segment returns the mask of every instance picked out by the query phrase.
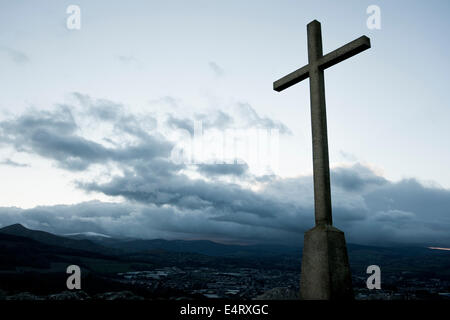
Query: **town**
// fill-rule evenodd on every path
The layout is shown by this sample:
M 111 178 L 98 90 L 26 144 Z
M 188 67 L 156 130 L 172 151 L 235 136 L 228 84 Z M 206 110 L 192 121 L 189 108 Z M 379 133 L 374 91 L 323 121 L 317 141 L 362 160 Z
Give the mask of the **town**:
M 270 269 L 238 268 L 224 271 L 214 268 L 205 267 L 199 268 L 181 267 L 167 267 L 154 270 L 122 273 L 118 273 L 118 281 L 147 289 L 153 291 L 164 289 L 175 289 L 186 293 L 186 297 L 172 297 L 177 300 L 190 297 L 212 299 L 243 299 L 247 300 L 298 299 L 299 283 L 298 271 Z M 450 300 L 450 281 L 437 278 L 429 279 L 415 276 L 407 271 L 400 276 L 392 275 L 385 277 L 380 290 L 369 290 L 366 286 L 367 277 L 360 275 L 353 275 L 352 279 L 354 292 L 356 300 Z

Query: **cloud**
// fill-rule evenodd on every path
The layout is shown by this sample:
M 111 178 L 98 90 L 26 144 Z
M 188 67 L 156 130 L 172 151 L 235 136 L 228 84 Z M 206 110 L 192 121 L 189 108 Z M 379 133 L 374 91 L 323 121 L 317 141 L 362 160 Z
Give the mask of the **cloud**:
M 179 168 L 170 162 L 165 161 L 153 162 L 135 166 L 132 171 L 127 171 L 123 175 L 112 178 L 109 182 L 103 183 L 94 182 L 86 183 L 79 183 L 79 187 L 88 191 L 100 192 L 110 196 L 120 196 L 126 199 L 144 204 L 154 204 L 160 206 L 167 205 L 178 208 L 179 210 L 190 209 L 213 210 L 215 214 L 221 216 L 231 214 L 239 211 L 263 217 L 270 217 L 282 209 L 283 205 L 237 185 L 218 181 L 210 182 L 199 179 L 192 179 L 178 172 Z
M 193 118 L 181 118 L 176 116 L 172 114 L 168 114 L 166 122 L 167 125 L 172 128 L 185 130 L 189 132 L 193 137 L 194 133 L 194 120 L 201 124 L 202 130 L 215 129 L 220 130 L 224 130 L 233 126 L 234 120 L 232 116 L 220 110 L 215 110 L 207 114 L 201 113 L 193 115 Z
M 284 232 L 269 227 L 214 220 L 209 217 L 211 213 L 198 210 L 188 210 L 181 212 L 175 208 L 167 207 L 145 206 L 128 203 L 108 203 L 96 201 L 92 201 L 71 205 L 43 206 L 30 209 L 8 208 L 0 208 L 0 227 L 16 223 L 21 223 L 28 227 L 58 234 L 63 234 L 88 231 L 111 235 L 118 237 L 127 237 L 131 236 L 140 238 L 195 239 L 201 238 L 223 240 L 237 238 L 251 242 L 268 236 L 273 239 L 278 237 Z M 293 236 L 286 232 L 284 237 Z M 239 237 L 232 236 L 240 233 Z
M 166 123 L 169 127 L 176 129 L 187 130 L 192 137 L 194 134 L 194 123 L 192 120 L 185 118 L 182 119 L 177 117 L 170 114 L 169 113 Z
M 0 46 L 0 52 L 4 52 L 12 61 L 18 64 L 21 64 L 29 62 L 29 58 L 26 54 L 22 52 L 8 47 L 2 46 Z
M 135 56 L 125 55 L 120 55 L 116 57 L 121 63 L 128 64 L 133 64 L 131 63 L 138 64 L 139 62 L 139 60 L 134 57 Z
M 106 121 L 112 121 L 119 120 L 122 116 L 124 108 L 122 104 L 118 103 L 105 99 L 94 99 L 88 95 L 77 92 L 75 92 L 71 95 L 73 95 L 83 107 L 87 114 L 101 120 Z
M 141 167 L 136 173 L 113 178 L 110 182 L 101 184 L 94 182 L 79 186 L 86 189 L 122 197 L 127 201 L 120 203 L 106 203 L 95 201 L 73 205 L 39 207 L 25 210 L 16 208 L 0 208 L 0 223 L 4 225 L 20 222 L 32 227 L 62 234 L 71 232 L 92 231 L 111 235 L 150 238 L 185 238 L 224 239 L 238 241 L 278 242 L 292 244 L 301 244 L 304 231 L 313 226 L 314 216 L 312 192 L 312 177 L 276 179 L 259 191 L 252 191 L 236 185 L 215 181 L 194 180 L 180 174 L 170 166 L 158 173 L 155 169 L 161 170 L 162 166 Z M 384 184 L 373 184 L 374 173 L 362 181 L 362 189 L 358 191 L 338 185 L 332 184 L 333 208 L 333 218 L 337 227 L 345 231 L 348 242 L 377 245 L 394 244 L 407 244 L 448 245 L 450 241 L 450 218 L 448 212 L 450 205 L 450 190 L 426 187 L 415 180 L 403 180 L 396 182 L 385 180 Z M 350 167 L 341 170 L 353 171 L 362 169 Z
M 171 114 L 167 114 L 166 125 L 172 128 L 185 130 L 191 134 L 191 136 L 194 135 L 194 121 L 201 123 L 203 131 L 211 129 L 221 130 L 223 131 L 227 129 L 255 129 L 278 130 L 280 134 L 292 134 L 291 130 L 281 122 L 259 115 L 251 105 L 239 102 L 235 105 L 232 105 L 227 112 L 220 110 L 211 110 L 207 113 L 196 113 L 190 117 L 181 117 Z
M 62 234 L 73 232 L 90 231 L 119 236 L 128 236 L 148 238 L 184 238 L 225 239 L 239 241 L 277 242 L 298 244 L 302 242 L 303 232 L 313 226 L 314 216 L 312 190 L 312 177 L 305 177 L 273 180 L 257 192 L 236 185 L 215 181 L 194 180 L 180 174 L 170 163 L 159 163 L 136 168 L 134 175 L 130 172 L 121 177 L 114 177 L 110 182 L 81 184 L 81 188 L 124 198 L 124 203 L 106 203 L 95 201 L 73 205 L 38 207 L 32 209 L 0 208 L 0 224 L 5 225 L 19 222 L 32 227 Z M 426 187 L 415 180 L 403 180 L 396 182 L 386 180 L 381 184 L 372 184 L 376 176 L 373 172 L 360 182 L 361 190 L 348 189 L 343 185 L 332 184 L 333 216 L 336 226 L 345 231 L 348 242 L 378 245 L 391 244 L 434 244 L 448 245 L 450 241 L 450 218 L 448 212 L 450 205 L 450 190 Z M 349 171 L 347 175 L 352 176 L 350 172 L 362 170 L 358 167 L 340 168 Z
M 202 121 L 202 127 L 205 129 L 213 128 L 221 130 L 228 128 L 233 125 L 234 121 L 235 121 L 232 116 L 220 110 L 214 110 L 214 111 L 206 115 L 207 114 L 197 114 L 196 113 L 195 118 Z
M 158 178 L 154 171 L 143 167 L 134 176 L 127 175 L 115 178 L 104 184 L 93 183 L 80 186 L 88 190 L 101 192 L 111 196 L 120 196 L 143 205 L 155 205 L 162 207 L 174 208 L 183 213 L 184 220 L 189 220 L 190 210 L 200 211 L 205 220 L 207 230 L 197 229 L 197 237 L 206 237 L 206 231 L 213 227 L 220 230 L 222 224 L 251 227 L 256 230 L 267 229 L 272 238 L 265 236 L 257 240 L 288 241 L 301 241 L 303 232 L 313 226 L 314 213 L 313 206 L 312 177 L 307 177 L 271 180 L 261 191 L 252 191 L 236 185 L 213 181 L 194 180 L 182 175 L 176 174 L 173 170 L 162 179 Z M 415 180 L 402 180 L 398 182 L 392 182 L 378 176 L 369 169 L 359 164 L 352 167 L 334 169 L 332 175 L 339 179 L 332 179 L 333 213 L 335 225 L 345 231 L 349 242 L 381 245 L 397 243 L 414 244 L 418 243 L 439 244 L 448 244 L 450 240 L 450 218 L 448 212 L 450 205 L 450 191 L 443 189 L 425 187 Z M 239 233 L 230 231 L 228 237 L 237 240 L 246 240 Z M 350 183 L 342 183 L 348 176 Z M 359 177 L 355 185 L 355 177 Z
M 8 158 L 0 162 L 0 165 L 5 165 L 15 167 L 29 167 L 29 165 L 28 164 L 24 164 L 16 162 Z
M 50 111 L 29 110 L 22 115 L 0 122 L 0 144 L 12 147 L 17 151 L 37 155 L 55 162 L 60 168 L 79 172 L 74 185 L 86 192 L 100 193 L 117 199 L 120 203 L 87 202 L 74 205 L 47 206 L 24 210 L 17 208 L 0 208 L 0 224 L 5 225 L 19 222 L 31 227 L 63 234 L 84 231 L 103 233 L 115 236 L 222 239 L 245 242 L 250 241 L 301 243 L 304 232 L 314 225 L 314 205 L 312 176 L 281 178 L 276 176 L 256 177 L 249 174 L 247 165 L 202 164 L 190 167 L 172 162 L 170 156 L 174 144 L 156 130 L 156 119 L 148 115 L 137 115 L 127 111 L 122 104 L 75 93 L 76 105 L 60 105 Z M 370 244 L 415 243 L 445 246 L 450 245 L 450 190 L 432 186 L 425 186 L 415 179 L 390 181 L 360 163 L 350 166 L 332 168 L 331 175 L 334 225 L 346 232 L 347 242 Z M 209 115 L 196 115 L 211 127 L 225 127 L 243 120 L 218 111 Z M 248 106 L 243 108 L 247 124 L 269 126 L 283 128 L 282 124 L 256 114 L 252 108 Z M 92 164 L 107 166 L 112 161 L 120 172 L 113 172 L 94 180 L 82 175 Z M 183 123 L 172 122 L 167 124 L 182 127 Z
M 222 67 L 221 67 L 216 63 L 212 61 L 211 60 L 208 64 L 208 65 L 215 75 L 215 76 L 220 77 L 224 75 L 224 71 Z
M 267 117 L 262 117 L 258 115 L 258 114 L 250 104 L 246 103 L 238 103 L 237 110 L 239 115 L 243 118 L 246 123 L 246 127 L 253 127 L 269 129 L 274 129 L 279 130 L 280 134 L 293 134 L 288 127 L 282 123 L 278 121 L 273 120 Z
M 136 160 L 143 161 L 148 161 L 157 157 L 168 157 L 173 146 L 170 142 L 159 136 L 148 134 L 140 120 L 130 116 L 124 116 L 119 113 L 120 106 L 110 103 L 106 100 L 101 100 L 93 103 L 88 96 L 75 95 L 86 108 L 87 116 L 96 119 L 96 126 L 100 125 L 99 121 L 111 122 L 117 135 L 129 134 L 134 139 L 133 143 L 127 143 L 111 148 L 91 139 L 86 138 L 79 134 L 80 128 L 69 106 L 61 105 L 53 111 L 39 111 L 33 110 L 14 119 L 0 122 L 0 143 L 11 145 L 18 151 L 32 153 L 55 161 L 59 167 L 70 170 L 78 171 L 87 169 L 92 164 L 102 164 L 110 161 L 125 164 Z
M 366 187 L 382 185 L 382 184 L 387 183 L 386 179 L 382 177 L 374 175 L 370 169 L 359 164 L 357 164 L 352 167 L 352 170 L 348 170 L 347 168 L 343 167 L 339 167 L 332 171 L 332 175 L 331 177 L 336 185 L 348 191 L 355 191 L 360 192 Z

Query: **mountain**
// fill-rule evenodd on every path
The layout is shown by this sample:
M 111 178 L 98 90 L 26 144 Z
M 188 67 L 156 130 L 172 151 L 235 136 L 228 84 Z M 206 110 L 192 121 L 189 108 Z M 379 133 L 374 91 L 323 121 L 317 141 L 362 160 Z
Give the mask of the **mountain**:
M 83 288 L 92 294 L 102 293 L 106 291 L 113 291 L 134 290 L 132 286 L 115 281 L 111 276 L 119 272 L 131 271 L 129 262 L 120 260 L 117 256 L 110 256 L 90 251 L 86 251 L 55 245 L 46 244 L 26 237 L 4 233 L 0 233 L 0 300 L 5 297 L 6 293 L 19 295 L 24 294 L 24 299 L 28 300 L 30 295 L 26 292 L 46 295 L 67 290 L 66 283 L 67 278 L 66 267 L 75 264 L 82 268 Z M 19 226 L 6 229 L 7 232 L 16 232 L 35 235 Z M 59 239 L 59 237 L 50 237 L 39 234 L 40 238 L 46 241 L 50 239 Z M 141 268 L 152 269 L 154 265 L 140 263 Z
M 206 240 L 165 240 L 161 239 L 147 240 L 138 240 L 135 239 L 131 240 L 118 241 L 109 243 L 108 246 L 118 249 L 133 253 L 145 251 L 156 251 L 161 250 L 171 252 L 180 252 L 193 253 L 217 257 L 223 256 L 224 257 L 264 256 L 273 256 L 291 254 L 300 254 L 301 250 L 300 248 L 278 245 L 228 245 Z
M 53 264 L 64 263 L 67 265 L 72 264 L 76 261 L 80 261 L 84 258 L 93 259 L 111 259 L 111 257 L 90 251 L 72 248 L 44 243 L 27 237 L 4 233 L 0 233 L 0 270 L 15 270 L 19 267 L 24 267 L 40 269 L 51 269 Z
M 68 237 L 64 237 L 55 235 L 54 234 L 42 231 L 29 229 L 20 224 L 14 224 L 0 229 L 0 234 L 5 234 L 9 235 L 22 237 L 34 240 L 44 244 L 86 251 L 101 253 L 106 253 L 110 254 L 117 253 L 117 250 L 112 250 L 86 239 L 72 239 Z
M 14 256 L 12 248 L 16 246 L 22 263 L 26 257 L 22 252 L 29 252 L 33 254 L 34 259 L 42 260 L 45 254 L 40 259 L 36 252 L 46 252 L 50 254 L 84 256 L 94 253 L 99 259 L 114 260 L 114 263 L 108 262 L 96 263 L 95 268 L 108 271 L 136 268 L 143 270 L 150 265 L 167 266 L 181 266 L 188 262 L 190 265 L 205 266 L 209 264 L 219 265 L 229 263 L 235 265 L 263 265 L 280 267 L 284 265 L 294 268 L 300 266 L 302 247 L 264 244 L 254 245 L 228 245 L 206 240 L 171 240 L 155 239 L 151 240 L 133 239 L 118 239 L 99 234 L 87 233 L 72 234 L 67 236 L 58 236 L 47 232 L 28 229 L 18 223 L 4 228 L 0 229 L 0 256 L 3 250 L 3 263 L 9 265 L 6 251 Z M 384 274 L 397 274 L 404 271 L 431 274 L 439 274 L 450 278 L 450 252 L 446 251 L 431 250 L 425 247 L 413 246 L 382 247 L 348 244 L 348 251 L 349 259 L 353 272 L 364 275 L 368 265 L 378 265 L 382 266 Z M 30 252 L 29 248 L 37 248 Z
M 249 269 L 256 280 L 252 282 L 253 288 L 261 288 L 270 283 L 277 286 L 283 286 L 299 277 L 301 264 L 301 248 L 278 245 L 261 244 L 257 245 L 229 245 L 203 240 L 188 241 L 182 240 L 162 240 L 118 239 L 90 233 L 83 233 L 60 236 L 43 231 L 31 230 L 19 224 L 0 229 L 0 301 L 2 290 L 9 292 L 41 292 L 45 294 L 64 290 L 67 277 L 66 266 L 74 264 L 80 266 L 82 270 L 84 290 L 96 294 L 114 288 L 149 292 L 155 297 L 167 294 L 168 290 L 181 290 L 181 293 L 169 295 L 185 297 L 187 291 L 202 288 L 207 283 L 216 283 L 225 277 L 246 274 Z M 448 292 L 444 283 L 450 283 L 450 252 L 433 250 L 423 247 L 414 246 L 406 247 L 382 247 L 348 244 L 348 253 L 355 287 L 364 288 L 368 276 L 365 271 L 369 265 L 380 265 L 384 288 L 394 288 L 398 285 L 416 288 L 434 286 L 438 284 L 443 292 Z M 137 278 L 162 269 L 173 271 L 169 282 L 162 279 L 155 281 L 151 280 L 143 287 L 139 285 L 140 281 L 125 281 L 119 274 L 131 273 L 131 277 L 142 272 Z M 246 284 L 247 278 L 239 280 Z

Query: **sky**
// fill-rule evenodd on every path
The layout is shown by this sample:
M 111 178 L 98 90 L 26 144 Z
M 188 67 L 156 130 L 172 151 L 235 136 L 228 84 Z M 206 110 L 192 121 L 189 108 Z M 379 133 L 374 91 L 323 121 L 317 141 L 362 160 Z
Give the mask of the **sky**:
M 239 243 L 268 242 L 299 243 L 314 222 L 309 87 L 306 80 L 280 93 L 272 90 L 273 81 L 307 64 L 306 24 L 315 19 L 321 22 L 324 54 L 364 35 L 369 36 L 373 47 L 325 71 L 325 79 L 334 225 L 346 232 L 348 242 L 382 245 L 396 243 L 450 246 L 450 149 L 449 68 L 447 35 L 450 25 L 447 15 L 450 5 L 448 1 L 224 1 L 38 1 L 0 1 L 0 124 L 0 226 L 16 223 L 56 233 L 97 232 L 115 236 L 179 239 L 205 239 Z M 80 7 L 80 29 L 68 29 L 69 5 Z M 380 7 L 380 29 L 368 29 L 369 5 Z

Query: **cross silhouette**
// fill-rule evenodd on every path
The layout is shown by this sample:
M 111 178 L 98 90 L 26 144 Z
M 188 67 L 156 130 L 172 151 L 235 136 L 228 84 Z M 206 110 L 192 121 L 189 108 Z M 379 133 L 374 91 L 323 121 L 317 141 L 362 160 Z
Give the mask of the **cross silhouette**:
M 274 90 L 281 91 L 309 77 L 310 87 L 311 120 L 312 128 L 313 162 L 315 217 L 316 225 L 332 225 L 332 214 L 328 149 L 326 111 L 324 79 L 324 70 L 365 50 L 370 48 L 370 38 L 363 36 L 323 56 L 322 44 L 321 27 L 320 22 L 314 20 L 307 25 L 308 51 L 308 56 L 309 64 L 287 75 L 273 83 Z

